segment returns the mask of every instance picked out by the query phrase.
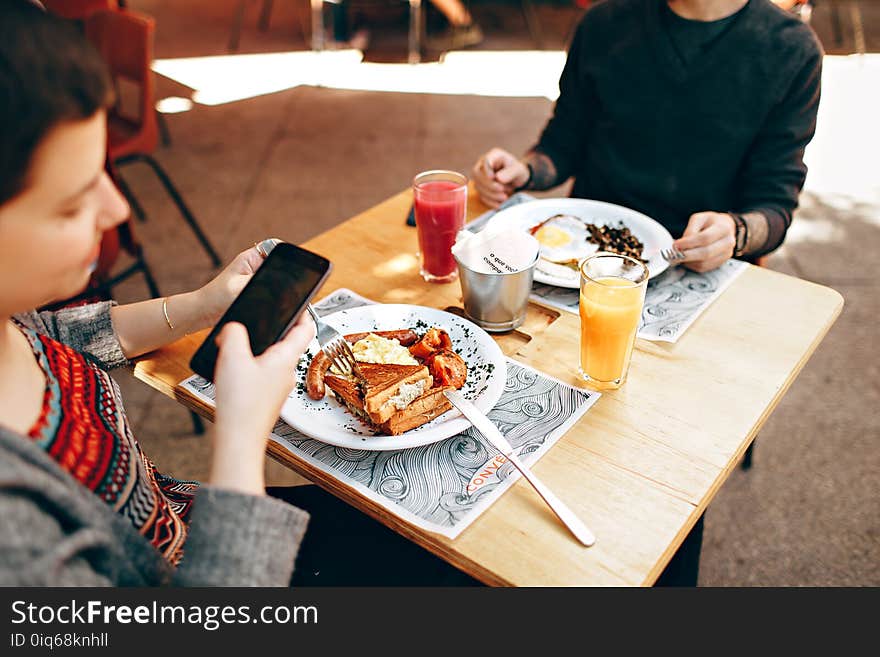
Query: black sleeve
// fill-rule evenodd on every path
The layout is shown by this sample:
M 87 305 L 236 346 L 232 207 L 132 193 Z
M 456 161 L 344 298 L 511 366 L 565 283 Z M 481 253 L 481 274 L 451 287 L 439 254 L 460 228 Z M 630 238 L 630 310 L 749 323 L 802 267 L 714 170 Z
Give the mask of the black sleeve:
M 586 87 L 586 82 L 582 74 L 584 51 L 584 31 L 582 23 L 572 42 L 559 83 L 560 94 L 555 104 L 553 115 L 546 125 L 534 150 L 545 154 L 553 163 L 557 172 L 556 186 L 562 183 L 575 173 L 575 168 L 583 157 L 586 134 L 589 119 L 587 114 L 590 104 Z
M 768 236 L 764 246 L 750 255 L 760 256 L 774 250 L 783 242 L 805 180 L 807 168 L 803 160 L 805 149 L 815 133 L 817 112 L 820 97 L 822 57 L 820 51 L 812 53 L 793 78 L 786 93 L 778 104 L 772 109 L 752 145 L 737 180 L 740 212 L 756 211 L 762 213 L 768 221 Z

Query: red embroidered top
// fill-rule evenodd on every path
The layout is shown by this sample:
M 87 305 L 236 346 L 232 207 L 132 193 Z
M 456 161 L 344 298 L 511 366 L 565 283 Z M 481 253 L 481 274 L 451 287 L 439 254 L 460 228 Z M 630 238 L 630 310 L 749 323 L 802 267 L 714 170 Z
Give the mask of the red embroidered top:
M 96 359 L 20 325 L 47 380 L 41 415 L 29 432 L 29 436 L 49 454 L 60 466 L 119 513 L 128 518 L 140 533 L 173 564 L 177 565 L 182 557 L 187 531 L 187 520 L 198 482 L 179 481 L 156 472 L 154 464 L 142 453 L 130 430 L 118 387 L 109 374 L 99 366 Z

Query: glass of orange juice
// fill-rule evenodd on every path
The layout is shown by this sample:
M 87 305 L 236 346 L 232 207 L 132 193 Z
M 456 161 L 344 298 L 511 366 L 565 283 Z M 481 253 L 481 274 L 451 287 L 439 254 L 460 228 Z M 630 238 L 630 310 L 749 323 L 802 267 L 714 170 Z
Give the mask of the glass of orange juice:
M 590 386 L 600 390 L 617 389 L 625 381 L 640 320 L 649 276 L 648 268 L 640 261 L 630 257 L 606 252 L 598 252 L 585 259 L 580 265 L 580 305 L 581 328 L 580 351 L 580 374 Z

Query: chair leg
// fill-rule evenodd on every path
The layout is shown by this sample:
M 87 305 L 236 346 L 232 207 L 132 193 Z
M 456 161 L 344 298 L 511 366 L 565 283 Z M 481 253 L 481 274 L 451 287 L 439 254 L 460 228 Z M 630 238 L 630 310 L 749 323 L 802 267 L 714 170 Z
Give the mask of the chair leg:
M 531 0 L 521 0 L 521 8 L 528 28 L 531 36 L 536 45 L 539 50 L 543 50 L 543 38 L 539 22 L 533 5 Z
M 149 290 L 152 298 L 158 298 L 162 296 L 159 290 L 150 268 L 145 260 L 142 251 L 138 256 L 138 262 Z
M 273 4 L 273 0 L 264 0 L 263 3 L 258 23 L 258 26 L 261 31 L 267 31 L 269 27 Z
M 150 268 L 143 256 L 142 250 L 138 257 L 139 266 L 143 274 L 152 298 L 158 298 L 162 296 L 155 281 Z M 197 435 L 203 435 L 205 431 L 205 427 L 201 418 L 198 414 L 190 410 L 190 414 L 193 425 L 193 432 Z
M 293 17 L 296 24 L 296 29 L 298 33 L 302 38 L 304 43 L 309 42 L 309 31 L 308 24 L 310 20 L 305 19 L 299 5 Z
M 157 124 L 159 128 L 161 139 L 163 146 L 167 147 L 171 146 L 171 137 L 164 114 L 156 110 L 156 114 Z
M 158 298 L 162 296 L 155 281 L 150 268 L 143 256 L 142 249 L 138 256 L 138 262 L 150 292 L 152 298 Z M 197 435 L 203 435 L 205 431 L 205 427 L 201 418 L 198 414 L 190 410 L 190 414 L 193 425 L 193 432 Z
M 162 297 L 151 271 L 151 270 L 144 257 L 142 248 L 139 245 L 136 252 L 136 262 L 124 272 L 99 286 L 96 291 L 108 299 L 112 299 L 112 287 L 119 283 L 130 275 L 139 271 L 143 274 L 150 293 L 151 298 L 158 298 Z M 200 416 L 193 411 L 189 411 L 193 424 L 193 432 L 197 435 L 203 435 L 205 431 L 204 424 Z
M 145 212 L 128 185 L 122 177 L 121 174 L 118 174 L 115 181 L 118 187 L 129 204 L 136 218 L 143 223 L 146 222 L 147 217 Z
M 228 51 L 235 51 L 239 48 L 240 35 L 242 26 L 246 0 L 240 0 L 234 15 L 228 46 Z
M 204 233 L 176 188 L 164 170 L 152 156 L 145 154 L 140 154 L 125 159 L 125 161 L 141 160 L 149 164 L 177 206 L 179 210 L 216 267 L 220 266 L 222 261 Z
M 834 45 L 840 46 L 843 42 L 843 36 L 839 11 L 837 0 L 831 0 L 831 23 Z

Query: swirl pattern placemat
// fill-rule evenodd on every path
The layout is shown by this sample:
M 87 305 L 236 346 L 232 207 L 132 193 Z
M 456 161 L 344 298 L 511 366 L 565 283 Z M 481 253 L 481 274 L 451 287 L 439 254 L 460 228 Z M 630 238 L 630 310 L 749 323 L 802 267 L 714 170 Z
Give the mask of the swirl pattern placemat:
M 655 341 L 676 342 L 687 329 L 735 279 L 747 267 L 747 263 L 736 260 L 729 260 L 720 267 L 707 273 L 699 273 L 680 267 L 672 267 L 649 281 L 638 334 L 639 338 Z M 533 301 L 561 310 L 577 314 L 579 310 L 579 290 L 534 283 L 531 297 Z
M 707 273 L 698 273 L 682 267 L 671 267 L 651 280 L 648 286 L 638 334 L 639 338 L 653 341 L 676 342 L 687 329 L 735 279 L 747 267 L 747 263 L 731 259 L 719 268 Z M 579 290 L 554 286 L 536 282 L 532 286 L 531 299 L 540 304 L 574 314 L 579 313 Z M 534 199 L 529 194 L 519 193 L 512 196 L 500 206 L 499 210 Z M 490 211 L 480 216 L 468 225 L 469 230 L 479 231 L 497 211 Z
M 429 445 L 393 451 L 370 451 L 336 447 L 308 437 L 279 420 L 269 438 L 292 453 L 358 491 L 393 514 L 423 529 L 454 538 L 507 490 L 520 476 L 519 472 L 473 428 L 454 436 Z M 600 397 L 599 393 L 574 388 L 509 358 L 505 388 L 498 403 L 488 414 L 527 464 L 534 464 Z M 339 289 L 314 306 L 323 315 L 371 302 L 346 289 Z M 180 385 L 207 403 L 213 404 L 214 392 L 212 383 L 193 375 Z

